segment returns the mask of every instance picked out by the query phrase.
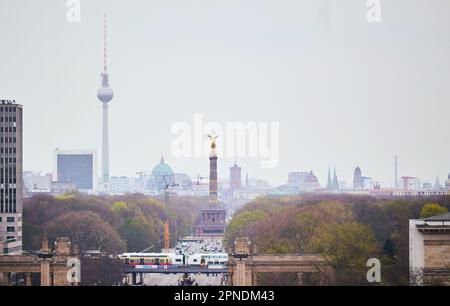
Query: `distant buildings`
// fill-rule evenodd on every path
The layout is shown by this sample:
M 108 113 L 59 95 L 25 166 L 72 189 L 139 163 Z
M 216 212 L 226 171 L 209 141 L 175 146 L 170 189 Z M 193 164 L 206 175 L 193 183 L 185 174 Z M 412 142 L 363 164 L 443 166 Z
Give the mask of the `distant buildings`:
M 314 175 L 313 171 L 310 171 L 308 175 L 306 176 L 303 184 L 301 185 L 300 186 L 300 191 L 309 192 L 314 191 L 320 188 L 320 184 L 316 175 Z
M 27 171 L 23 172 L 24 191 L 26 194 L 39 193 L 51 193 L 52 174 L 44 174 L 39 172 Z
M 11 100 L 0 100 L 0 180 L 0 254 L 16 254 L 20 255 L 22 252 L 22 217 L 23 203 L 22 158 L 23 154 L 22 115 L 22 106 L 17 104 Z
M 339 184 L 336 172 L 336 168 L 334 168 L 334 174 L 332 179 L 331 176 L 330 168 L 328 169 L 328 173 L 327 190 L 330 191 L 338 191 L 339 189 Z
M 277 194 L 275 193 L 284 194 L 297 194 L 303 192 L 311 192 L 320 189 L 320 184 L 316 175 L 312 171 L 308 172 L 290 172 L 288 175 L 288 183 L 285 185 L 278 188 L 270 194 Z
M 362 179 L 363 185 L 363 189 L 365 190 L 369 190 L 374 189 L 374 182 L 372 178 L 371 177 L 367 177 L 363 176 Z
M 420 190 L 420 181 L 419 179 L 415 177 L 404 176 L 402 177 L 403 185 L 403 190 L 404 192 Z
M 450 172 L 445 183 L 446 188 L 449 189 L 450 189 Z
M 424 182 L 422 186 L 423 191 L 424 190 L 431 189 L 433 188 L 431 183 L 429 182 Z
M 126 176 L 112 176 L 110 179 L 110 188 L 109 193 L 116 194 L 124 194 L 129 192 L 131 188 L 130 179 Z
M 238 166 L 236 162 L 235 163 L 232 168 L 231 166 L 230 169 L 230 188 L 231 192 L 233 192 L 242 188 L 241 175 L 241 167 Z
M 51 188 L 50 190 L 51 194 L 55 195 L 59 195 L 66 194 L 72 192 L 78 191 L 77 187 L 73 183 L 69 182 L 62 182 L 55 181 L 51 182 Z
M 97 165 L 96 152 L 91 150 L 62 150 L 56 149 L 54 153 L 54 170 L 53 177 L 57 182 L 73 184 L 77 190 L 84 192 L 97 192 Z
M 364 189 L 364 181 L 362 176 L 362 172 L 359 166 L 357 166 L 354 171 L 353 185 L 353 189 L 357 190 L 360 189 Z
M 153 169 L 151 173 L 152 177 L 150 183 L 150 185 L 148 185 L 149 189 L 152 189 L 157 192 L 162 191 L 163 191 L 166 185 L 171 186 L 175 184 L 175 177 L 172 169 L 169 165 L 165 163 L 164 158 L 162 155 L 159 165 L 158 163 Z
M 441 186 L 439 177 L 436 177 L 435 182 L 434 189 L 439 189 L 443 186 Z
M 299 189 L 304 185 L 306 177 L 309 175 L 309 172 L 290 172 L 288 175 L 288 186 L 290 187 Z

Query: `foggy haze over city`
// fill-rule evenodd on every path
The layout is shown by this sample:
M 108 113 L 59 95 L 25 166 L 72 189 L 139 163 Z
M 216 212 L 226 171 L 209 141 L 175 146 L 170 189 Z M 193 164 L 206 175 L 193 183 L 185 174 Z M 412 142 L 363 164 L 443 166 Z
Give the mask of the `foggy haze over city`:
M 382 23 L 368 24 L 366 1 L 211 1 L 81 1 L 81 23 L 69 23 L 66 18 L 67 10 L 66 1 L 1 1 L 0 6 L 0 94 L 24 106 L 24 170 L 52 171 L 54 149 L 94 149 L 101 154 L 101 106 L 96 97 L 103 65 L 103 14 L 108 15 L 108 70 L 115 97 L 109 106 L 110 175 L 134 175 L 139 171 L 152 169 L 162 155 L 174 171 L 192 175 L 208 173 L 208 160 L 204 158 L 175 158 L 171 151 L 173 123 L 182 121 L 193 124 L 194 114 L 201 114 L 205 122 L 278 122 L 280 129 L 279 165 L 271 169 L 261 169 L 259 158 L 238 158 L 238 164 L 252 177 L 264 178 L 275 184 L 286 183 L 288 172 L 313 170 L 322 185 L 326 183 L 328 167 L 336 165 L 337 175 L 350 185 L 355 167 L 360 166 L 364 174 L 382 182 L 392 182 L 394 177 L 394 154 L 399 156 L 399 175 L 415 176 L 433 183 L 437 175 L 443 180 L 450 170 L 450 144 L 444 135 L 449 129 L 450 34 L 449 1 L 433 0 L 434 6 L 428 6 L 426 1 L 383 1 Z M 235 158 L 227 157 L 218 161 L 218 178 L 226 178 Z

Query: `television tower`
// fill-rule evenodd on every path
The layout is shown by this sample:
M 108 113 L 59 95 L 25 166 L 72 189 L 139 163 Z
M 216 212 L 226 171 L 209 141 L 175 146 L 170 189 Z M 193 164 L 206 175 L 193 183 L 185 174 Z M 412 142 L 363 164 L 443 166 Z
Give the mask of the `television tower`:
M 108 190 L 110 182 L 109 163 L 109 147 L 108 124 L 108 103 L 112 100 L 114 95 L 112 90 L 109 86 L 109 75 L 107 71 L 107 19 L 105 14 L 104 19 L 104 69 L 102 74 L 101 72 L 101 86 L 97 92 L 97 96 L 103 106 L 103 120 L 102 143 L 102 190 Z

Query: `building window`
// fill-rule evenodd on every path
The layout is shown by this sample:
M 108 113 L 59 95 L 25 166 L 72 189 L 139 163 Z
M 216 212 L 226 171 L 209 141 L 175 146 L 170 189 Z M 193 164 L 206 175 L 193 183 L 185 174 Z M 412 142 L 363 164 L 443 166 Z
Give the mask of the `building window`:
M 0 217 L 0 224 L 2 221 L 2 217 Z
M 15 227 L 13 227 L 9 226 L 8 228 L 7 226 L 7 232 L 12 233 L 10 232 L 15 232 Z
M 13 217 L 7 217 L 7 222 L 10 223 L 15 222 L 15 218 Z

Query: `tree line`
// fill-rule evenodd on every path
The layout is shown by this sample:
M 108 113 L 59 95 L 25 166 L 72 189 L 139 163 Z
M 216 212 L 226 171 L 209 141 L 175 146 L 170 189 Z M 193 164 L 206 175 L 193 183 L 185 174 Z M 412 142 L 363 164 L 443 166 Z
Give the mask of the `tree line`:
M 160 252 L 164 243 L 164 223 L 168 221 L 170 230 L 170 243 L 172 247 L 180 238 L 191 234 L 192 229 L 198 218 L 198 210 L 204 207 L 207 202 L 207 198 L 187 197 L 171 197 L 169 203 L 164 203 L 164 198 L 154 198 L 139 194 L 130 194 L 119 196 L 92 196 L 80 193 L 72 193 L 67 195 L 55 196 L 40 194 L 24 199 L 23 218 L 23 249 L 27 251 L 40 250 L 42 238 L 46 237 L 51 242 L 55 241 L 57 237 L 66 236 L 79 248 L 82 261 L 82 285 L 113 285 L 119 283 L 121 275 L 120 271 L 121 265 L 117 260 L 107 257 L 95 258 L 83 255 L 90 251 L 98 251 L 102 253 L 115 254 L 126 252 L 137 252 L 145 250 L 149 252 Z
M 235 213 L 226 230 L 226 240 L 229 245 L 239 236 L 248 236 L 259 253 L 277 254 L 290 253 L 321 253 L 333 268 L 335 285 L 368 285 L 366 274 L 368 270 L 366 266 L 368 258 L 377 258 L 381 261 L 382 277 L 381 285 L 408 285 L 410 281 L 409 276 L 409 219 L 417 219 L 447 212 L 450 207 L 450 197 L 394 199 L 381 199 L 368 196 L 336 195 L 305 195 L 285 197 L 260 197 L 249 203 Z M 295 274 L 283 273 L 284 274 L 258 275 L 258 284 L 296 285 Z M 314 275 L 308 275 L 304 280 L 305 284 L 318 284 Z

